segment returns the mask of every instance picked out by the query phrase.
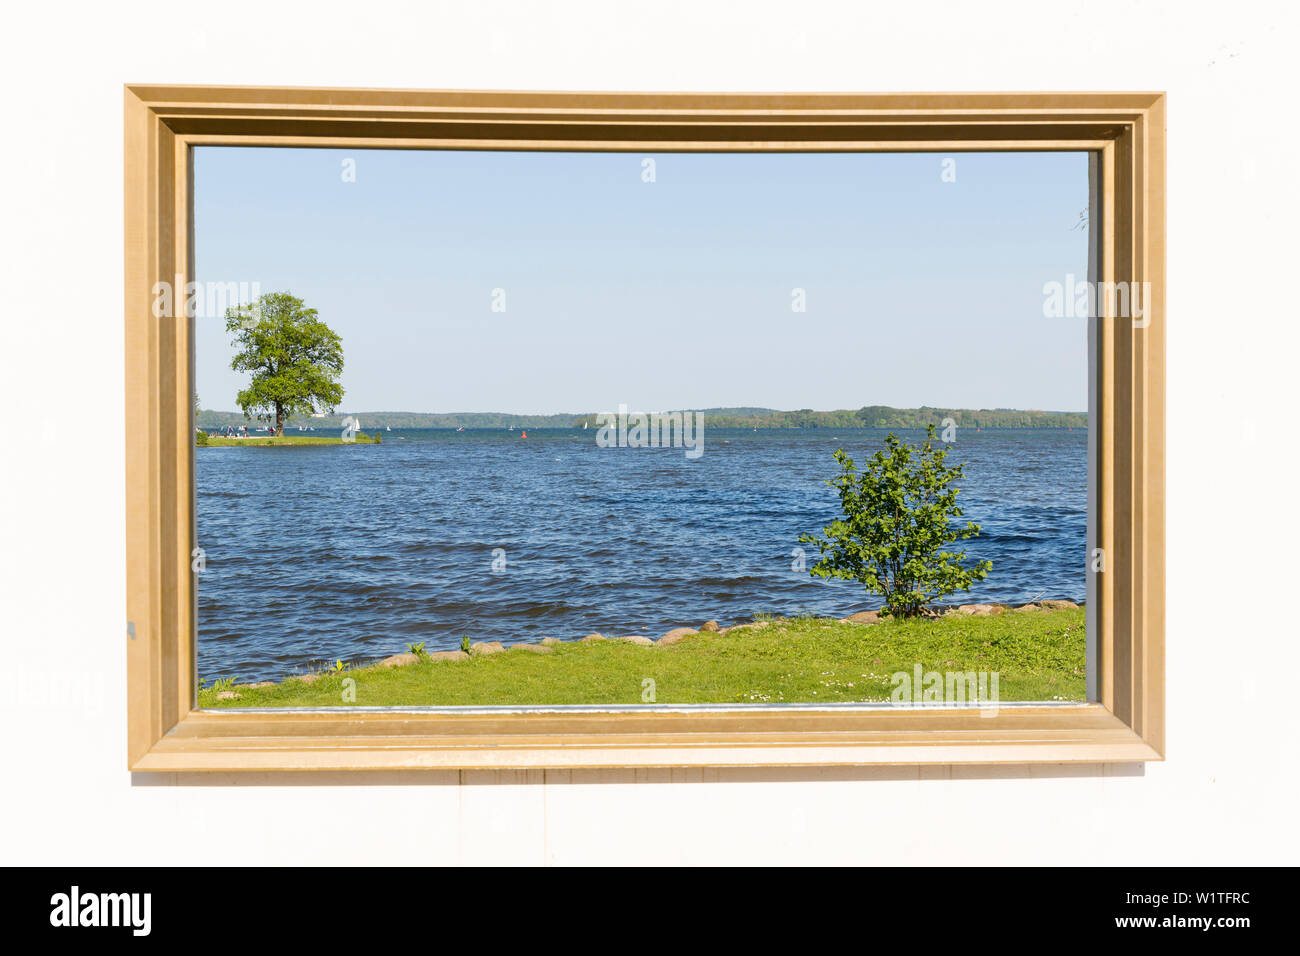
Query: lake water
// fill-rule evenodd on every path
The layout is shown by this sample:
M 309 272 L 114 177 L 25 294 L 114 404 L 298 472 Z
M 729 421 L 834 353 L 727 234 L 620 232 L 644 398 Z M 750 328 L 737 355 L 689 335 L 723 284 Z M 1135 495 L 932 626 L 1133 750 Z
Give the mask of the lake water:
M 886 431 L 868 429 L 706 429 L 703 457 L 689 461 L 681 448 L 599 448 L 593 430 L 471 430 L 393 430 L 380 446 L 197 448 L 197 531 L 207 564 L 199 579 L 198 674 L 274 680 L 322 660 L 364 661 L 402 652 L 407 642 L 424 641 L 427 650 L 459 648 L 461 636 L 510 643 L 591 633 L 659 635 L 670 628 L 716 619 L 725 625 L 758 613 L 842 615 L 881 603 L 855 582 L 824 582 L 792 569 L 799 533 L 818 531 L 838 515 L 837 494 L 823 482 L 837 471 L 831 454 L 841 446 L 859 462 L 881 447 Z M 984 533 L 964 544 L 970 556 L 992 560 L 994 570 L 973 591 L 950 600 L 1020 602 L 1038 598 L 1083 600 L 1085 591 L 1086 430 L 961 430 L 947 460 L 966 465 L 959 502 Z M 923 432 L 895 430 L 914 442 Z

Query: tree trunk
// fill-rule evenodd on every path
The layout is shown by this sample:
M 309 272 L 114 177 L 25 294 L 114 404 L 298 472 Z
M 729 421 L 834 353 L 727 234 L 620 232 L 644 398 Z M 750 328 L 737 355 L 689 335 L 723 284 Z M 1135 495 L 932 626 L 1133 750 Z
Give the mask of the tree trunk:
M 284 418 L 281 404 L 277 402 L 275 405 L 275 435 L 279 437 L 283 437 L 283 430 Z

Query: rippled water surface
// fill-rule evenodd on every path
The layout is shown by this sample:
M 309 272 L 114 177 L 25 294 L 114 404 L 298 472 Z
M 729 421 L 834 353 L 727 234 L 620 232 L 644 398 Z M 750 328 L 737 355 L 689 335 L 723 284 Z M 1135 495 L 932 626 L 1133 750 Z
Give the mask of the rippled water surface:
M 704 456 L 689 461 L 680 448 L 598 448 L 592 430 L 529 430 L 527 440 L 505 429 L 387 431 L 383 446 L 197 448 L 197 528 L 208 566 L 199 579 L 199 675 L 271 680 L 320 660 L 362 661 L 404 651 L 406 642 L 424 641 L 428 650 L 457 648 L 462 636 L 508 643 L 598 632 L 657 636 L 671 627 L 717 618 L 723 625 L 760 613 L 841 615 L 880 604 L 854 582 L 823 582 L 791 568 L 800 532 L 818 530 L 838 514 L 837 497 L 823 480 L 836 472 L 831 454 L 841 446 L 860 461 L 880 447 L 886 431 L 822 429 L 706 430 Z M 1085 598 L 1086 434 L 1083 430 L 962 430 L 948 460 L 966 465 L 959 502 L 984 533 L 966 544 L 969 555 L 993 561 L 989 577 L 961 600 L 1022 601 L 1040 597 Z M 505 573 L 491 570 L 497 548 L 505 550 Z

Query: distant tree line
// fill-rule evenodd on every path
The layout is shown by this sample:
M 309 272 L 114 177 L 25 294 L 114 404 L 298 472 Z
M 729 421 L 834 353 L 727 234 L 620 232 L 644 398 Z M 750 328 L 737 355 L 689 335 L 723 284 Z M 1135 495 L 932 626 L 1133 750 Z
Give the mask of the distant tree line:
M 319 417 L 295 416 L 286 422 L 286 429 L 295 430 L 300 426 L 321 429 L 342 428 L 344 419 L 350 415 L 358 417 L 365 429 L 389 427 L 394 428 L 506 428 L 512 425 L 517 428 L 581 428 L 582 417 L 571 413 L 552 415 L 522 415 L 506 413 L 442 413 L 374 412 L 360 411 L 356 412 L 340 412 Z M 199 410 L 198 425 L 203 428 L 246 423 L 242 412 Z
M 818 411 L 810 409 L 783 411 L 773 409 L 739 407 L 695 409 L 704 415 L 707 428 L 907 428 L 944 427 L 944 419 L 951 418 L 958 427 L 977 428 L 1086 428 L 1087 413 L 1002 409 L 956 409 L 934 408 L 901 409 L 884 406 L 868 406 L 855 410 Z M 546 428 L 580 428 L 585 424 L 596 428 L 596 413 L 583 414 L 525 415 L 492 412 L 460 413 L 362 412 L 355 412 L 366 428 Z M 198 410 L 198 427 L 210 428 L 246 423 L 243 412 Z M 317 418 L 295 416 L 284 424 L 288 429 L 310 426 L 320 429 L 343 428 L 344 412 Z
M 787 411 L 757 408 L 701 409 L 707 426 L 717 428 L 907 428 L 944 427 L 944 420 L 950 418 L 959 427 L 996 428 L 1083 428 L 1087 426 L 1087 413 L 1001 409 L 951 409 L 924 407 L 913 409 L 901 409 L 876 405 L 853 410 L 818 411 L 810 409 Z M 580 419 L 594 424 L 594 415 Z

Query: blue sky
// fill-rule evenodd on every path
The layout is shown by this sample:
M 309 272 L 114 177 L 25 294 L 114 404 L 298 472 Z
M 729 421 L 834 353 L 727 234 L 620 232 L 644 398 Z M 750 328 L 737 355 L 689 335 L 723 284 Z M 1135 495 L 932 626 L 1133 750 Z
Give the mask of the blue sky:
M 1086 231 L 1074 227 L 1088 200 L 1086 153 L 955 154 L 956 182 L 944 182 L 941 154 L 675 154 L 277 149 L 201 147 L 195 155 L 196 279 L 259 282 L 263 292 L 288 290 L 307 301 L 344 339 L 343 411 L 497 411 L 541 413 L 724 406 L 833 409 L 868 405 L 1087 409 L 1085 320 L 1043 317 L 1043 283 L 1086 276 Z M 201 316 L 196 323 L 197 388 L 204 408 L 231 409 L 246 377 L 228 369 L 232 351 L 221 319 Z M 791 311 L 794 288 L 806 290 L 806 312 Z M 506 312 L 492 312 L 493 289 L 504 289 Z M 655 161 L 655 182 L 643 182 L 644 159 Z M 355 182 L 344 181 L 344 160 L 355 160 Z

